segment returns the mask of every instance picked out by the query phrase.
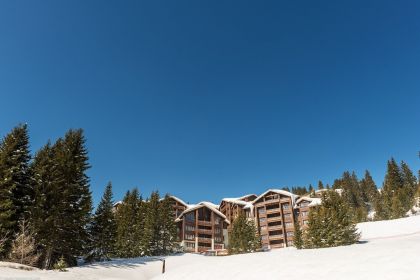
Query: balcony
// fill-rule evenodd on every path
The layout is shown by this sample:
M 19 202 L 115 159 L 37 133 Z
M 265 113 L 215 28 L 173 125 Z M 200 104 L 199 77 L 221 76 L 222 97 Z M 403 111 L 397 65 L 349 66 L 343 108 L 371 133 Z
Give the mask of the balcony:
M 273 217 L 267 218 L 267 222 L 269 223 L 270 222 L 281 221 L 282 219 L 282 217 L 280 216 L 275 216 L 277 217 Z
M 212 241 L 212 239 L 210 238 L 198 237 L 198 242 L 203 243 L 211 243 Z
M 270 209 L 266 211 L 267 214 L 278 213 L 280 212 L 280 208 L 272 208 L 274 209 Z
M 211 221 L 201 220 L 196 221 L 198 222 L 198 225 L 211 226 L 212 225 Z
M 282 234 L 278 234 L 280 235 L 269 235 L 269 240 L 277 240 L 284 239 L 284 235 Z
M 198 233 L 204 234 L 208 234 L 210 235 L 214 232 L 212 230 L 206 229 L 198 229 Z
M 283 228 L 283 226 L 281 225 L 275 225 L 273 226 L 268 226 L 268 230 L 270 231 L 275 230 L 282 230 Z

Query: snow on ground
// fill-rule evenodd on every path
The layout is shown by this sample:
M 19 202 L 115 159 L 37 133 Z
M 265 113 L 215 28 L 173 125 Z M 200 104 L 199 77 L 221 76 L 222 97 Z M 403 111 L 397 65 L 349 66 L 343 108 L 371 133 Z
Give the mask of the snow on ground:
M 386 238 L 390 238 L 402 235 L 420 234 L 420 215 L 412 217 L 386 221 L 382 221 L 368 222 L 358 224 L 358 228 L 362 234 L 361 240 L 368 240 Z
M 8 278 L 31 278 L 43 280 L 85 280 L 128 280 L 132 279 L 141 280 L 151 279 L 156 280 L 185 280 L 192 279 L 196 280 L 215 279 L 222 280 L 231 279 L 251 280 L 260 279 L 299 279 L 348 280 L 353 279 L 364 280 L 384 280 L 388 279 L 409 280 L 419 279 L 420 271 L 420 216 L 415 216 L 407 218 L 389 221 L 362 223 L 357 226 L 362 233 L 361 243 L 349 246 L 332 248 L 308 250 L 297 250 L 293 248 L 278 249 L 267 252 L 220 257 L 208 257 L 200 255 L 188 254 L 166 257 L 166 273 L 161 275 L 162 262 L 151 258 L 143 258 L 120 260 L 73 268 L 66 272 L 44 271 L 39 270 L 31 271 L 25 271 L 2 267 L 0 262 L 0 279 Z

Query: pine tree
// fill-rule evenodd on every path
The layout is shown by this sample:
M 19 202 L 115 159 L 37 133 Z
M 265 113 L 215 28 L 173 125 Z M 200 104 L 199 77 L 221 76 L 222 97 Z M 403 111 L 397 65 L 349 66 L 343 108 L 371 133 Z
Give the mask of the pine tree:
M 29 164 L 31 158 L 29 150 L 29 139 L 27 125 L 19 125 L 12 130 L 3 140 L 0 145 L 0 235 L 7 235 L 11 236 L 18 231 L 18 226 L 17 221 L 28 218 L 33 199 L 33 191 L 31 185 L 31 174 Z M 10 239 L 5 245 L 5 254 L 10 249 Z
M 248 221 L 244 214 L 240 213 L 233 222 L 232 232 L 229 240 L 229 244 L 228 249 L 230 254 L 236 254 L 240 253 L 253 252 L 257 250 L 261 247 L 261 242 L 254 223 L 252 221 Z
M 76 265 L 76 257 L 85 253 L 88 237 L 88 231 L 87 226 L 90 221 L 90 214 L 92 206 L 91 195 L 89 188 L 89 179 L 85 172 L 89 168 L 87 152 L 85 146 L 85 141 L 82 130 L 69 130 L 63 139 L 59 138 L 52 147 L 48 144 L 38 153 L 33 164 L 35 192 L 35 199 L 32 216 L 34 221 L 34 228 L 36 232 L 36 237 L 42 252 L 42 267 L 50 268 L 57 260 L 62 255 L 70 265 Z
M 177 246 L 177 230 L 176 225 L 173 218 L 173 211 L 169 195 L 166 195 L 164 199 L 161 202 L 159 206 L 160 210 L 160 215 L 159 219 L 160 225 L 160 239 L 161 254 L 165 255 L 174 251 Z
M 415 203 L 415 196 L 417 189 L 417 179 L 407 164 L 403 161 L 401 163 L 401 173 L 403 181 L 403 189 L 401 190 L 400 199 L 403 206 L 404 212 L 403 216 L 410 210 L 411 210 Z
M 318 182 L 318 190 L 320 190 L 324 189 L 324 186 L 322 181 L 320 179 Z
M 335 192 L 327 192 L 323 194 L 321 206 L 311 210 L 309 215 L 308 228 L 305 233 L 304 240 L 305 244 L 305 248 L 315 248 L 330 247 L 353 244 L 358 241 L 359 237 L 350 206 L 345 199 Z
M 303 242 L 302 231 L 298 220 L 295 220 L 294 225 L 294 231 L 295 229 L 294 236 L 294 246 L 298 249 L 302 249 L 303 247 Z
M 111 256 L 115 255 L 116 231 L 116 225 L 115 216 L 113 212 L 113 202 L 112 185 L 110 181 L 106 187 L 106 188 L 102 198 L 95 212 L 92 223 L 90 227 L 90 235 L 91 239 L 90 244 L 90 251 L 86 259 L 89 261 L 96 260 L 94 261 L 110 260 Z
M 140 219 L 142 215 L 143 208 L 138 189 L 134 188 L 132 191 L 128 191 L 125 196 L 122 204 L 119 208 L 116 214 L 117 231 L 116 244 L 117 256 L 129 258 L 141 256 L 144 252 L 142 241 L 143 237 L 143 227 L 144 221 Z
M 161 241 L 160 234 L 161 230 L 160 215 L 159 211 L 160 209 L 160 202 L 159 193 L 156 191 L 152 193 L 150 199 L 147 204 L 145 219 L 144 234 L 141 242 L 144 249 L 145 255 L 159 255 L 163 249 L 160 245 L 160 239 Z
M 366 170 L 365 173 L 364 178 L 361 180 L 360 185 L 362 190 L 364 203 L 365 202 L 370 204 L 368 205 L 373 205 L 373 204 L 378 198 L 379 193 L 376 185 L 368 170 Z

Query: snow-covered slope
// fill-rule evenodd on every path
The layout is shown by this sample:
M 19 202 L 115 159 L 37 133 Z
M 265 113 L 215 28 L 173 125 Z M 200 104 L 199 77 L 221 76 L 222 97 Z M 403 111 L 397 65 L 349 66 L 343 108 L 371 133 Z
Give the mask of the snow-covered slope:
M 51 271 L 24 271 L 8 268 L 0 267 L 0 277 L 27 277 L 38 278 L 42 280 L 63 279 L 113 280 L 146 279 L 161 280 L 216 279 L 220 280 L 233 279 L 249 280 L 262 279 L 295 279 L 352 280 L 357 279 L 382 280 L 386 279 L 413 280 L 419 279 L 420 271 L 420 216 L 414 216 L 407 218 L 389 221 L 362 223 L 357 226 L 362 233 L 362 243 L 350 246 L 333 248 L 310 250 L 297 250 L 293 248 L 280 249 L 269 252 L 220 257 L 208 257 L 192 254 L 173 256 L 166 258 L 166 273 L 161 276 L 161 261 L 147 258 L 120 260 L 75 268 L 63 273 Z

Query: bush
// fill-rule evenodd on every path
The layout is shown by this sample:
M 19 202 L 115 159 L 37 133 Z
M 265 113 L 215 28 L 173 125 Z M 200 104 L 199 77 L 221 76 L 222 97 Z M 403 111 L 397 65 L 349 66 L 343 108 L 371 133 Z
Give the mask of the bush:
M 63 272 L 67 271 L 67 267 L 68 267 L 66 262 L 63 256 L 61 256 L 59 260 L 54 264 L 53 269 L 55 270 L 59 270 L 57 271 Z

